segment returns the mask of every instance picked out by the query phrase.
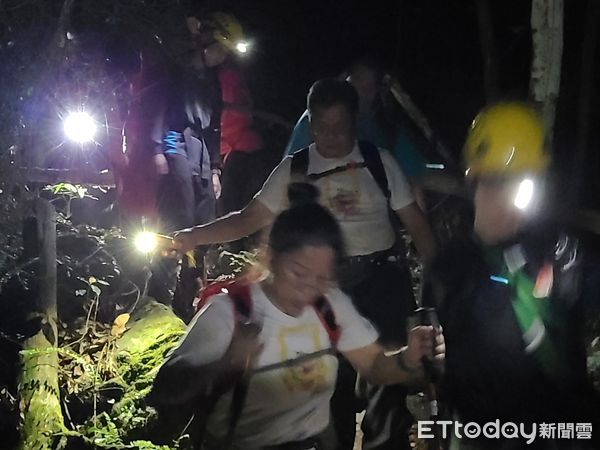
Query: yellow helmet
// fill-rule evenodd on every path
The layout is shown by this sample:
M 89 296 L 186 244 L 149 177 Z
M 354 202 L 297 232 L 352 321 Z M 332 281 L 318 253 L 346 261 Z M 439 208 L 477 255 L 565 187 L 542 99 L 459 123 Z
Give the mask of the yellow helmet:
M 549 158 L 544 149 L 544 126 L 541 118 L 534 109 L 524 104 L 515 102 L 497 103 L 484 109 L 473 121 L 469 130 L 463 152 L 467 176 L 492 175 L 509 175 L 527 172 L 539 173 L 545 171 L 549 163 Z
M 232 51 L 238 50 L 238 45 L 244 41 L 244 36 L 243 29 L 240 23 L 233 15 L 222 12 L 215 12 L 210 15 L 211 24 L 214 26 L 213 36 L 215 40 L 223 45 L 228 49 Z

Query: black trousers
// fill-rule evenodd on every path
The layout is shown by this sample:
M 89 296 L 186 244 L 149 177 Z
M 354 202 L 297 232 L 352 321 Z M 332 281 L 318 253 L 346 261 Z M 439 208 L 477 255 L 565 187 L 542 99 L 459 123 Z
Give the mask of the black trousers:
M 157 206 L 159 214 L 159 231 L 169 234 L 177 230 L 208 222 L 214 219 L 216 215 L 216 203 L 211 179 L 205 179 L 193 174 L 186 157 L 178 154 L 166 154 L 169 168 L 169 173 L 163 176 L 159 184 L 157 199 Z M 184 254 L 181 270 L 175 258 L 159 258 L 152 264 L 152 277 L 149 283 L 148 294 L 163 303 L 168 304 L 172 303 L 175 311 L 180 317 L 187 321 L 193 313 L 192 306 L 193 298 L 199 287 L 198 281 L 202 273 L 202 265 L 203 253 L 195 251 L 195 264 Z
M 407 388 L 401 385 L 383 386 L 372 386 L 362 382 L 361 396 L 357 396 L 356 387 L 356 373 L 350 364 L 340 357 L 337 386 L 331 403 L 332 421 L 338 442 L 338 450 L 352 450 L 355 436 L 355 414 L 365 408 L 366 412 L 362 424 L 364 450 L 409 450 L 408 432 L 413 420 L 406 406 Z M 411 285 L 411 277 L 407 267 L 397 261 L 388 261 L 384 254 L 381 258 L 354 263 L 350 262 L 342 267 L 342 289 L 351 297 L 356 308 L 362 315 L 370 320 L 380 333 L 380 340 L 385 346 L 398 347 L 406 343 L 406 321 L 415 306 Z
M 208 222 L 214 219 L 216 203 L 211 179 L 203 179 L 197 175 L 193 175 L 186 156 L 177 154 L 166 155 L 170 172 L 161 178 L 158 189 L 157 205 L 160 221 L 161 232 L 168 233 L 181 229 Z
M 218 202 L 218 211 L 219 215 L 224 215 L 230 212 L 239 210 L 245 207 L 262 186 L 269 173 L 267 168 L 261 158 L 262 151 L 247 152 L 233 151 L 227 155 L 223 168 L 221 180 L 222 191 L 221 196 Z

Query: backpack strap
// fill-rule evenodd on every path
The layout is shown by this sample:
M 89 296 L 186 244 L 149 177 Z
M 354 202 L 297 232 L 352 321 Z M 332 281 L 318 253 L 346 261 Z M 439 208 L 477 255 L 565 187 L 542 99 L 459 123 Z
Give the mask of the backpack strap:
M 199 303 L 199 309 L 206 305 L 209 297 L 222 293 L 228 295 L 232 302 L 234 315 L 234 327 L 247 323 L 251 320 L 253 308 L 252 299 L 250 293 L 250 286 L 242 280 L 228 280 L 226 281 L 213 283 L 205 288 L 202 292 Z M 232 386 L 233 391 L 230 412 L 227 436 L 225 440 L 227 446 L 231 443 L 235 430 L 240 418 L 247 396 L 249 385 L 249 381 L 248 377 L 242 376 L 236 380 Z M 217 399 L 214 399 L 215 404 Z
M 249 323 L 252 316 L 252 298 L 250 295 L 250 288 L 249 284 L 233 283 L 227 288 L 229 297 L 233 302 L 233 310 L 235 317 L 235 326 L 237 327 L 241 324 Z M 233 388 L 233 394 L 231 398 L 231 405 L 229 409 L 229 428 L 227 432 L 228 440 L 233 439 L 234 432 L 242 414 L 248 393 L 248 388 L 251 382 L 247 377 L 243 376 L 237 380 Z
M 358 143 L 359 149 L 364 161 L 364 165 L 360 164 L 351 164 L 330 170 L 320 174 L 313 174 L 307 176 L 309 161 L 309 146 L 292 154 L 291 175 L 290 179 L 293 181 L 304 181 L 309 180 L 314 181 L 325 176 L 342 171 L 362 167 L 366 167 L 373 177 L 379 188 L 388 201 L 391 197 L 388 181 L 384 166 L 381 158 L 380 151 L 375 145 L 368 141 L 359 140 Z
M 387 177 L 379 149 L 375 145 L 368 141 L 362 141 L 361 139 L 358 143 L 361 154 L 364 160 L 365 164 L 381 191 L 389 202 L 391 198 L 391 193 L 390 191 Z
M 228 287 L 234 283 L 230 279 L 225 281 L 220 281 L 211 283 L 203 287 L 200 292 L 195 303 L 196 312 L 197 312 L 204 308 L 207 304 L 209 299 L 214 296 L 220 294 L 228 292 Z
M 233 303 L 234 309 L 234 314 L 237 324 L 237 319 L 242 318 L 242 322 L 247 322 L 251 315 L 252 309 L 252 304 L 247 280 L 243 277 L 233 280 L 228 280 L 213 282 L 203 288 L 200 293 L 199 298 L 195 305 L 197 312 L 207 304 L 210 297 L 221 294 L 228 294 Z
M 249 322 L 252 316 L 253 306 L 250 291 L 250 286 L 244 283 L 234 282 L 223 288 L 225 293 L 230 297 L 233 303 L 235 322 L 236 326 L 240 323 L 244 324 Z
M 236 327 L 250 322 L 253 309 L 252 299 L 250 293 L 250 286 L 247 284 L 233 282 L 226 288 L 228 296 L 232 299 L 234 308 L 235 324 Z M 243 376 L 238 379 L 233 388 L 232 400 L 230 407 L 229 425 L 227 439 L 230 443 L 232 439 L 246 401 L 249 387 L 249 377 Z
M 391 193 L 386 172 L 381 156 L 380 150 L 372 143 L 368 141 L 358 141 L 359 149 L 363 158 L 365 165 L 373 177 L 379 188 L 387 200 L 388 210 L 388 216 L 395 232 L 396 240 L 396 246 L 403 246 L 403 240 L 399 232 L 404 226 L 397 215 L 392 208 L 391 203 Z M 401 254 L 405 254 L 405 250 L 401 250 L 397 249 Z
M 335 349 L 337 349 L 337 345 L 341 334 L 341 329 L 337 323 L 335 318 L 335 314 L 328 300 L 324 296 L 320 296 L 313 306 L 317 315 L 325 328 L 329 337 L 331 345 Z
M 307 179 L 307 174 L 309 162 L 309 146 L 295 152 L 292 156 L 290 176 L 290 182 L 305 182 Z

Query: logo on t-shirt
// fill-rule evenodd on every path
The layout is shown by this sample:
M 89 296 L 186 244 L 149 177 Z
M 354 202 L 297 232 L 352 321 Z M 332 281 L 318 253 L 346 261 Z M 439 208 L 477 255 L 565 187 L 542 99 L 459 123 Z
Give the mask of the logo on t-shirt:
M 321 356 L 316 358 L 307 360 L 287 368 L 282 371 L 282 378 L 285 385 L 289 391 L 300 391 L 321 392 L 327 389 L 331 383 L 331 376 L 332 368 L 327 362 L 327 356 Z M 319 328 L 317 324 L 308 324 L 295 327 L 281 327 L 278 334 L 278 338 L 280 347 L 280 352 L 282 361 L 293 359 L 309 353 L 316 352 L 324 348 L 321 344 Z
M 360 189 L 359 186 L 358 174 L 356 168 L 348 171 L 333 175 L 324 178 L 324 195 L 329 207 L 335 215 L 346 217 L 359 214 Z

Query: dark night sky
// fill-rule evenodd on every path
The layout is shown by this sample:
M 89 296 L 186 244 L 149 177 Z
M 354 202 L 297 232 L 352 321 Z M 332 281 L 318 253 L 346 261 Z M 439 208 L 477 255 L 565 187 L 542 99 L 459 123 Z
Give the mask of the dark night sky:
M 383 59 L 396 73 L 405 87 L 430 118 L 441 135 L 453 147 L 459 147 L 470 118 L 483 103 L 483 89 L 479 40 L 474 2 L 460 1 L 421 0 L 352 2 L 326 1 L 278 1 L 263 0 L 248 2 L 230 2 L 231 8 L 245 24 L 249 35 L 256 37 L 256 51 L 246 63 L 257 103 L 293 118 L 301 112 L 307 89 L 316 78 L 337 74 L 352 57 L 358 54 L 374 54 Z M 529 7 L 510 8 L 510 14 L 504 9 L 498 10 L 500 47 L 499 54 L 505 59 L 512 55 L 511 72 L 503 82 L 510 85 L 518 82 L 519 75 L 527 85 L 529 53 Z M 512 1 L 520 6 L 528 2 Z

